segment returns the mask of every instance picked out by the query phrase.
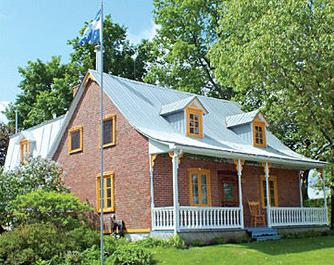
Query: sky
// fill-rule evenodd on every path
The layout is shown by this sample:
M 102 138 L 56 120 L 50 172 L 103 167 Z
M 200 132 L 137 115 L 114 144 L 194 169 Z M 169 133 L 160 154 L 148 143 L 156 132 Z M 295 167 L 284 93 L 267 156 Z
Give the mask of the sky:
M 100 7 L 100 0 L 0 0 L 0 76 L 1 80 L 0 85 L 0 112 L 8 102 L 15 100 L 16 95 L 20 92 L 18 85 L 21 80 L 17 70 L 19 66 L 25 66 L 29 60 L 36 60 L 37 58 L 47 61 L 54 55 L 60 55 L 63 62 L 67 62 L 72 48 L 66 44 L 68 40 L 73 38 L 78 35 L 78 32 L 85 22 L 94 18 Z M 131 41 L 137 43 L 144 38 L 151 38 L 154 36 L 156 27 L 153 21 L 153 17 L 152 13 L 153 7 L 152 0 L 104 0 L 104 14 L 111 14 L 113 21 L 127 27 L 128 31 L 128 36 Z M 4 118 L 0 115 L 0 120 Z

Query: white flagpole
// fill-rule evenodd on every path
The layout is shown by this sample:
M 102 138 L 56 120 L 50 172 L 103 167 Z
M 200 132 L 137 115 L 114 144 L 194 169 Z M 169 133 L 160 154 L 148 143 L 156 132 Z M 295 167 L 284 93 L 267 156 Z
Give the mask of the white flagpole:
M 104 207 L 104 164 L 103 141 L 103 120 L 104 116 L 103 97 L 103 92 L 104 94 L 103 87 L 103 53 L 104 49 L 103 42 L 103 0 L 101 0 L 101 19 L 100 42 L 100 96 L 100 118 L 101 122 L 100 127 L 101 125 L 100 132 L 100 168 L 100 260 L 100 264 L 103 265 L 104 263 L 104 215 L 103 211 Z

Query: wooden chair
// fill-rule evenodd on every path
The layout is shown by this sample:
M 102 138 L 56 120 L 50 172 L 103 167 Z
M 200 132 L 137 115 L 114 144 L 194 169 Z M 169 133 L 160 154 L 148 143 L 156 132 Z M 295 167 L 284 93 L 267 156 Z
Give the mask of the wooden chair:
M 258 223 L 260 225 L 265 225 L 266 223 L 265 219 L 265 215 L 263 214 L 261 210 L 260 203 L 256 201 L 248 201 L 249 211 L 250 209 L 251 221 L 251 226 L 253 227 L 257 227 Z

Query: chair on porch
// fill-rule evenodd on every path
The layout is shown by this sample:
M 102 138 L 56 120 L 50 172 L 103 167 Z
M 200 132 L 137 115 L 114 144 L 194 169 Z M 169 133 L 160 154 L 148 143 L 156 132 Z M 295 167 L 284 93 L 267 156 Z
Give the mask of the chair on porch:
M 262 213 L 260 205 L 260 203 L 256 201 L 248 201 L 249 211 L 250 209 L 251 221 L 251 226 L 256 227 L 257 227 L 258 223 L 260 225 L 265 225 L 265 217 L 264 213 Z

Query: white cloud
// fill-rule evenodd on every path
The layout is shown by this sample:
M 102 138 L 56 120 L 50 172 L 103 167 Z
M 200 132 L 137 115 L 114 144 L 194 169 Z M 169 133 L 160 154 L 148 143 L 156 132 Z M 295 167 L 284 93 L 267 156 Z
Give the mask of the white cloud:
M 0 101 L 0 122 L 2 122 L 7 123 L 8 121 L 6 117 L 6 116 L 1 112 L 4 111 L 9 102 L 5 101 Z
M 129 31 L 128 34 L 128 39 L 132 42 L 130 43 L 138 44 L 141 40 L 145 39 L 152 40 L 156 34 L 159 27 L 159 26 L 152 21 L 150 27 L 145 29 L 137 34 L 135 34 Z

